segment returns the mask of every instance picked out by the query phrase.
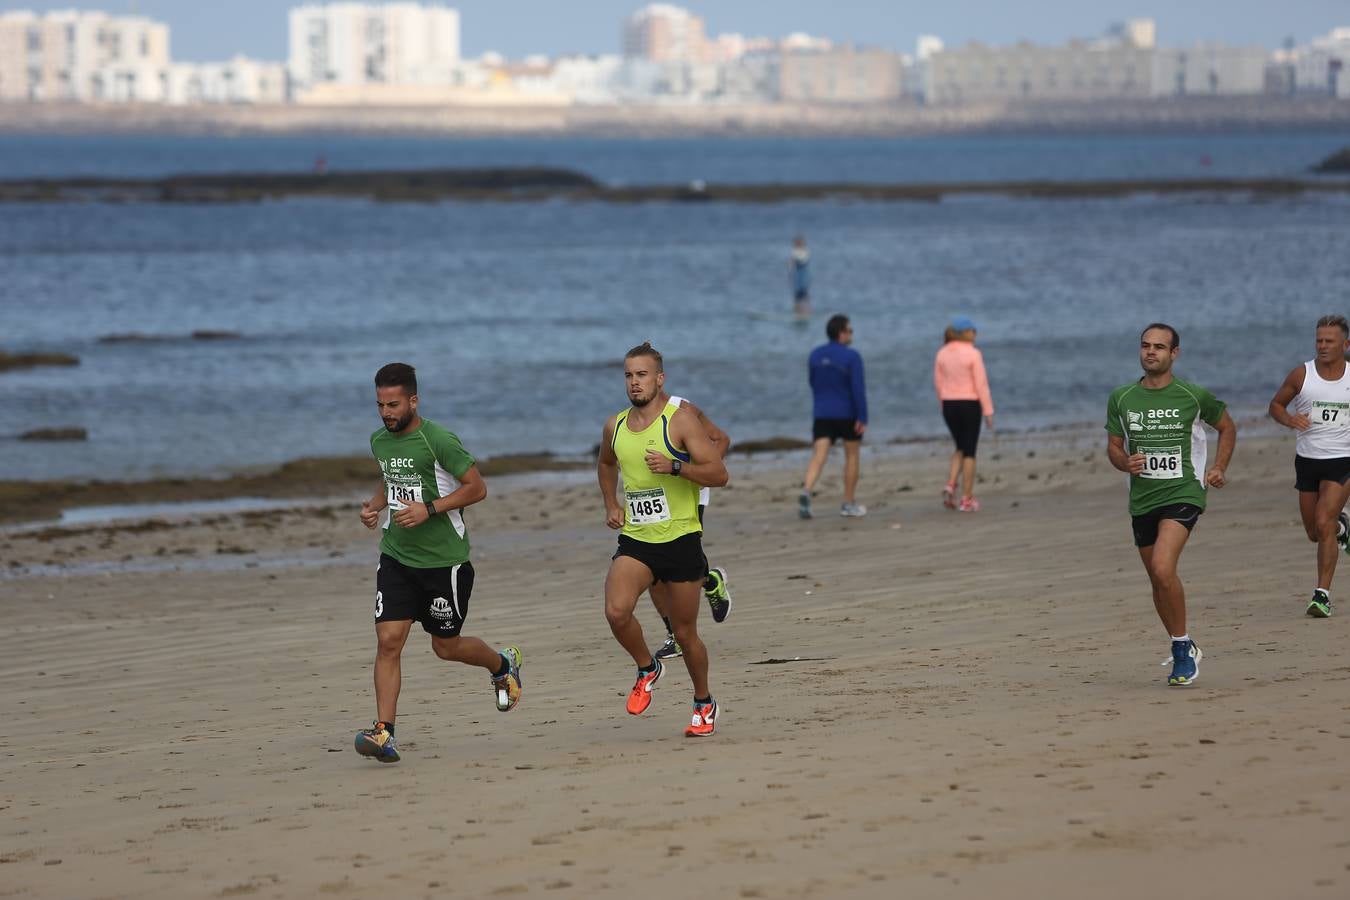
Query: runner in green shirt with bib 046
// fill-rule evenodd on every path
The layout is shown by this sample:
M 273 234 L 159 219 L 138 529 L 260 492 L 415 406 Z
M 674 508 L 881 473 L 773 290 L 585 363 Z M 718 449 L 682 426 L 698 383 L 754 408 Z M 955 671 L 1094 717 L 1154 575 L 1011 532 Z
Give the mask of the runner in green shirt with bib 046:
M 1202 653 L 1188 635 L 1184 589 L 1177 573 L 1177 562 L 1191 532 L 1205 508 L 1208 487 L 1222 488 L 1226 482 L 1225 473 L 1235 447 L 1237 430 L 1224 404 L 1205 389 L 1173 376 L 1172 366 L 1180 351 L 1178 332 L 1168 324 L 1149 324 L 1140 337 L 1140 361 L 1145 376 L 1113 391 L 1107 403 L 1108 458 L 1116 468 L 1130 475 L 1129 506 L 1135 543 L 1150 580 L 1155 608 L 1171 639 L 1169 686 L 1187 686 L 1196 679 Z M 1207 444 L 1204 423 L 1219 431 L 1215 463 L 1206 470 Z

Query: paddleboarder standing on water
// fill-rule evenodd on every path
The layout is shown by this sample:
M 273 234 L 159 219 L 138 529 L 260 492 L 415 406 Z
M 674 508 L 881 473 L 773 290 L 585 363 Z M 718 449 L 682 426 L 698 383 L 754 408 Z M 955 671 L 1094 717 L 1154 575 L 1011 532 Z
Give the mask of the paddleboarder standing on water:
M 790 282 L 793 296 L 793 312 L 796 317 L 802 319 L 809 317 L 811 312 L 810 289 L 811 278 L 809 265 L 810 261 L 810 252 L 806 245 L 805 237 L 799 234 L 794 239 L 789 261 Z

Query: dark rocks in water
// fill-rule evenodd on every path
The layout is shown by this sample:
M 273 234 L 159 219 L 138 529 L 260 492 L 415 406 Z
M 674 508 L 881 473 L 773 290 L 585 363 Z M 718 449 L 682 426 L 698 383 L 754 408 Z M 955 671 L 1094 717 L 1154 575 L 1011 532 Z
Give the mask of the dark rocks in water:
M 97 339 L 98 343 L 104 344 L 127 343 L 141 343 L 172 340 L 171 336 L 163 335 L 151 335 L 139 333 L 117 333 L 101 336 Z
M 28 431 L 19 435 L 19 440 L 30 441 L 85 441 L 88 437 L 86 429 L 79 427 L 63 427 L 59 428 L 41 428 Z
M 1312 168 L 1313 172 L 1321 174 L 1350 174 L 1350 147 L 1346 147 L 1329 156 L 1316 166 Z
M 58 353 L 30 353 L 12 354 L 0 351 L 0 371 L 34 368 L 41 366 L 75 366 L 80 364 L 80 360 L 76 357 L 68 354 Z
M 732 443 L 732 451 L 747 454 L 805 449 L 811 447 L 811 442 L 795 438 L 779 436 L 760 440 L 750 440 Z
M 199 340 L 231 340 L 240 338 L 241 334 L 235 331 L 214 329 L 195 330 L 186 336 L 178 335 L 162 335 L 139 333 L 118 333 L 100 336 L 96 341 L 103 344 L 164 342 L 184 339 Z

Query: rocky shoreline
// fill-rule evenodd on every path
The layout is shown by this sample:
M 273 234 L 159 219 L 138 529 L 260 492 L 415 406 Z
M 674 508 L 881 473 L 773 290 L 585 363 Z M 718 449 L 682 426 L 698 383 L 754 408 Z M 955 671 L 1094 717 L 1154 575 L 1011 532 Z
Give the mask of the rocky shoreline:
M 247 203 L 298 197 L 365 199 L 381 202 L 434 202 L 439 200 L 529 202 L 557 199 L 614 203 L 678 202 L 771 203 L 786 201 L 844 199 L 887 202 L 939 202 L 950 196 L 980 194 L 1035 198 L 1112 198 L 1139 194 L 1242 193 L 1257 195 L 1286 195 L 1312 191 L 1350 192 L 1350 181 L 1264 178 L 1242 179 L 1222 178 L 1059 181 L 1006 181 L 917 184 L 891 183 L 780 183 L 718 184 L 699 181 L 682 185 L 606 186 L 579 172 L 564 169 L 504 168 L 349 172 L 326 174 L 235 174 L 178 176 L 156 179 L 97 178 L 0 180 L 0 203 Z M 193 334 L 194 338 L 236 336 L 232 334 Z

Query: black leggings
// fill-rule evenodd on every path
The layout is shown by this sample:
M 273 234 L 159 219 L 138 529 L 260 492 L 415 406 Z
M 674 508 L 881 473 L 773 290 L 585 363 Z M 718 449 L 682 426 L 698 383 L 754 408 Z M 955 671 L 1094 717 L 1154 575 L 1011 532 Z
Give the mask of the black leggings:
M 979 400 L 944 400 L 942 404 L 943 417 L 959 451 L 969 457 L 975 457 L 981 426 L 981 406 Z

